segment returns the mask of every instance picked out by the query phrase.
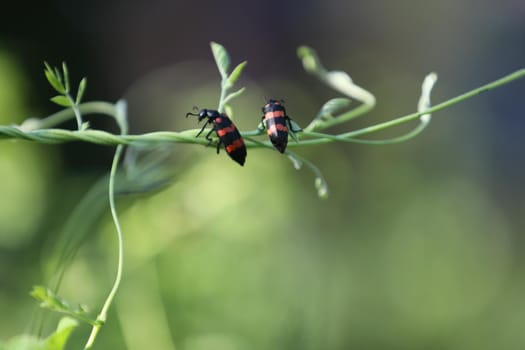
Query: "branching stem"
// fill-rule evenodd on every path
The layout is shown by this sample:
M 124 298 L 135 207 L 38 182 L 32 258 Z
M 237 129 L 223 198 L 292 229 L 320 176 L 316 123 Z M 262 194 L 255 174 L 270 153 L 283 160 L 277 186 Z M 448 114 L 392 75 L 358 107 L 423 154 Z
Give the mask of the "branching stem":
M 160 131 L 136 135 L 117 135 L 99 130 L 93 130 L 73 131 L 61 129 L 44 129 L 54 126 L 74 117 L 73 109 L 68 108 L 39 121 L 29 120 L 20 126 L 0 126 L 0 138 L 16 138 L 45 143 L 61 143 L 75 141 L 81 141 L 104 145 L 130 144 L 135 142 L 155 144 L 155 143 L 176 142 L 200 144 L 205 145 L 209 142 L 202 138 L 194 138 L 198 129 L 192 129 L 179 132 Z M 297 136 L 302 140 L 298 143 L 289 143 L 290 147 L 324 144 L 335 141 L 346 142 L 368 142 L 354 138 L 383 130 L 415 120 L 423 115 L 433 113 L 467 100 L 481 93 L 494 89 L 518 79 L 525 77 L 525 69 L 521 69 L 504 77 L 463 94 L 433 106 L 423 111 L 407 115 L 381 123 L 360 129 L 336 135 L 313 132 L 298 133 Z M 84 114 L 101 114 L 116 116 L 116 108 L 114 104 L 103 102 L 90 102 L 79 105 L 79 110 Z M 260 130 L 256 129 L 252 131 L 242 132 L 242 136 L 254 136 L 262 134 Z M 261 146 L 247 139 L 247 147 L 259 147 Z M 421 131 L 423 127 L 418 127 L 409 135 L 413 136 Z M 407 139 L 406 135 L 396 141 Z M 369 142 L 377 144 L 380 140 Z

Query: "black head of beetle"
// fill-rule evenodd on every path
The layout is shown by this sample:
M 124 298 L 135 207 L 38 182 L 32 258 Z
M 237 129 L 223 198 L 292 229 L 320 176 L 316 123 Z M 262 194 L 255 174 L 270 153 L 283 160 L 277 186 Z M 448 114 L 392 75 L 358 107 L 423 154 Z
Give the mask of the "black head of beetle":
M 198 114 L 192 113 L 193 112 L 188 112 L 186 115 L 186 117 L 191 116 L 197 116 L 199 122 L 206 118 L 210 119 L 214 119 L 220 116 L 220 114 L 218 111 L 209 109 L 201 109 Z

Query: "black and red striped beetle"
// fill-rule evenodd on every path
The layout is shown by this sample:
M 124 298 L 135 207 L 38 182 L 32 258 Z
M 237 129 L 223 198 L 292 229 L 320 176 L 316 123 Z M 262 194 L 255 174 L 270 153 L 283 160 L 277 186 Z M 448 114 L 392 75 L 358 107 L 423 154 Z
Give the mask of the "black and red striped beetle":
M 221 144 L 224 145 L 225 150 L 231 158 L 242 166 L 244 165 L 247 153 L 245 144 L 237 128 L 226 114 L 222 113 L 222 114 L 215 110 L 207 109 L 201 109 L 198 114 L 196 114 L 189 112 L 185 116 L 197 116 L 199 122 L 206 118 L 208 119 L 196 136 L 197 137 L 202 133 L 208 124 L 213 124 L 212 128 L 205 137 L 209 141 L 209 145 L 213 141 L 210 135 L 214 130 L 219 140 L 217 143 L 217 153 L 218 155 Z
M 280 153 L 284 153 L 288 142 L 288 132 L 301 131 L 299 130 L 293 130 L 290 118 L 286 115 L 286 111 L 282 100 L 280 101 L 272 99 L 269 99 L 267 103 L 262 108 L 263 115 L 262 118 L 262 122 L 273 145 Z

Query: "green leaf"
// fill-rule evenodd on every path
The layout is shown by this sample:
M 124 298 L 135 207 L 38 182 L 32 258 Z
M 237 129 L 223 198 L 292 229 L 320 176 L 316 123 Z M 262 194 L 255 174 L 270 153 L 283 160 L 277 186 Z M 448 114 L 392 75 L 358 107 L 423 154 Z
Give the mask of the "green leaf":
M 215 42 L 211 42 L 210 45 L 218 68 L 221 75 L 223 79 L 227 79 L 228 75 L 228 73 L 227 73 L 230 63 L 230 59 L 228 53 L 225 48 L 221 45 Z
M 237 65 L 228 78 L 226 84 L 226 88 L 232 87 L 238 79 L 239 78 L 247 63 L 247 61 L 244 61 Z
M 66 63 L 64 61 L 62 64 L 63 78 L 63 80 L 65 85 L 65 89 L 66 93 L 69 93 L 70 89 L 69 80 L 69 74 Z
M 224 98 L 223 103 L 223 104 L 227 104 L 228 103 L 233 99 L 237 97 L 242 94 L 245 90 L 245 87 L 242 87 L 236 91 L 229 94 Z
M 80 104 L 84 94 L 86 87 L 87 82 L 87 78 L 85 77 L 80 81 L 79 85 L 75 102 L 77 105 Z
M 34 336 L 30 335 L 22 334 L 24 335 L 19 335 L 14 337 L 10 339 L 5 343 L 0 345 L 0 350 L 44 350 L 41 340 Z
M 45 70 L 47 70 L 51 72 L 52 72 L 52 68 L 51 67 L 47 62 L 48 61 L 44 61 Z
M 64 86 L 64 90 L 65 92 L 65 87 L 64 85 L 62 76 L 60 71 L 57 67 L 53 67 L 53 73 L 60 83 L 63 88 Z
M 66 94 L 65 88 L 62 83 L 59 76 L 57 77 L 52 69 L 47 62 L 44 62 L 45 66 L 45 70 L 44 71 L 46 78 L 52 87 L 58 92 L 62 94 Z
M 72 107 L 72 103 L 66 96 L 60 95 L 59 95 L 52 97 L 50 100 L 55 103 L 61 106 L 66 107 Z
M 40 306 L 54 311 L 59 311 L 66 312 L 71 310 L 71 307 L 64 301 L 54 293 L 50 290 L 42 286 L 34 286 L 32 291 L 29 293 L 32 297 L 41 302 Z
M 81 306 L 77 308 L 72 307 L 68 302 L 64 300 L 49 289 L 45 287 L 41 286 L 34 286 L 32 292 L 31 290 L 30 295 L 40 302 L 40 306 L 47 309 L 58 312 L 64 313 L 78 318 L 92 325 L 98 322 L 89 318 L 86 314 L 85 307 Z
M 83 122 L 81 126 L 80 131 L 84 131 L 89 129 L 90 125 L 89 121 L 85 121 L 87 122 Z
M 66 343 L 73 330 L 78 326 L 78 321 L 70 317 L 63 317 L 59 322 L 57 330 L 46 339 L 43 344 L 44 345 L 43 349 L 48 350 L 63 350 Z
M 69 317 L 65 317 L 60 320 L 56 331 L 49 336 L 48 338 L 43 340 L 31 335 L 26 334 L 15 336 L 5 343 L 0 343 L 0 350 L 63 350 L 68 339 L 73 330 L 78 326 L 78 322 L 72 318 Z

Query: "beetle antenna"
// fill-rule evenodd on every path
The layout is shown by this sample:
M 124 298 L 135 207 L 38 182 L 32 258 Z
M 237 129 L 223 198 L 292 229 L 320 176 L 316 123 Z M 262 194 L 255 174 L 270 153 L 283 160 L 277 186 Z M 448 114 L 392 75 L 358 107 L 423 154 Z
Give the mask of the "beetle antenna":
M 189 112 L 186 114 L 186 118 L 189 116 L 195 116 L 199 117 L 199 115 L 198 114 L 194 114 L 194 113 Z
M 198 112 L 199 110 L 199 109 L 195 104 L 192 109 L 194 112 Z

